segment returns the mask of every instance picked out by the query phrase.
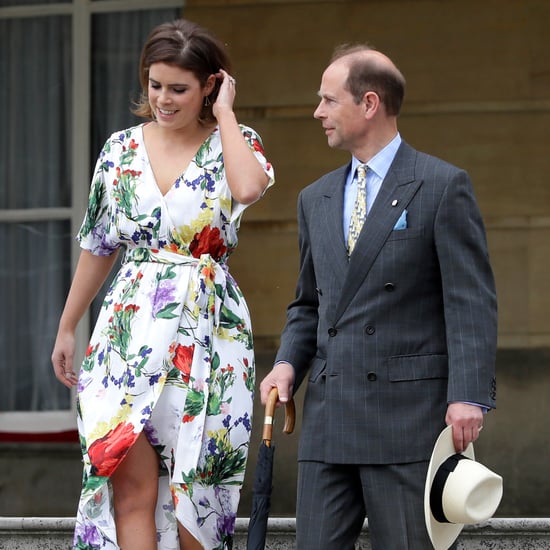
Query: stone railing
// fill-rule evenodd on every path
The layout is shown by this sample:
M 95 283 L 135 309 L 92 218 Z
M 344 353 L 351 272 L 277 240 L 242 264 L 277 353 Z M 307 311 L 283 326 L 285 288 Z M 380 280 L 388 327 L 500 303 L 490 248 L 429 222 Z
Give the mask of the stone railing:
M 465 527 L 459 538 L 458 550 L 550 550 L 550 518 L 519 518 L 515 519 L 495 518 L 481 524 Z M 0 550 L 68 550 L 71 546 L 74 518 L 16 518 L 2 517 L 0 521 Z M 289 550 L 295 548 L 295 518 L 269 518 L 266 546 L 266 550 Z M 248 519 L 242 518 L 237 520 L 234 550 L 245 550 Z M 356 550 L 371 550 L 367 523 L 365 525 Z

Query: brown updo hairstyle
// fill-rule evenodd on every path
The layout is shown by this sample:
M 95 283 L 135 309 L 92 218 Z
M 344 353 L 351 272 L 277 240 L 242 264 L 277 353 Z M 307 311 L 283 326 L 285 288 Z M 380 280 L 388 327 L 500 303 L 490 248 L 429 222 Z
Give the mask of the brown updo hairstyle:
M 231 65 L 223 43 L 216 38 L 208 31 L 197 24 L 182 18 L 171 22 L 160 24 L 150 34 L 141 52 L 139 69 L 140 81 L 142 89 L 140 98 L 132 112 L 138 116 L 145 118 L 153 118 L 148 96 L 149 70 L 152 64 L 160 62 L 193 72 L 203 88 L 206 84 L 209 76 L 218 73 L 221 68 L 231 74 Z M 221 82 L 216 78 L 216 83 L 208 98 L 208 105 L 203 106 L 199 119 L 200 124 L 212 123 L 216 120 L 212 111 L 212 105 L 216 100 Z

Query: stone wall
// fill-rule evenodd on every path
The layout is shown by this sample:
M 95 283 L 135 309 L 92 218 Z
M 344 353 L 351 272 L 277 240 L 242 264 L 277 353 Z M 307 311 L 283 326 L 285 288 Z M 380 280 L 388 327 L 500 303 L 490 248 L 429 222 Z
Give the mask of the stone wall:
M 550 438 L 546 419 L 550 417 L 550 290 L 547 282 L 550 269 L 550 186 L 546 178 L 550 170 L 550 53 L 547 36 L 550 19 L 550 2 L 543 0 L 377 0 L 294 1 L 290 0 L 189 0 L 183 15 L 204 25 L 224 39 L 234 59 L 238 93 L 237 102 L 239 119 L 259 130 L 275 168 L 277 182 L 262 201 L 245 212 L 240 245 L 230 265 L 248 300 L 252 313 L 259 359 L 258 378 L 268 370 L 284 320 L 284 309 L 293 296 L 298 264 L 296 197 L 302 187 L 349 159 L 346 153 L 329 149 L 319 123 L 313 119 L 320 79 L 334 46 L 343 42 L 367 42 L 391 56 L 407 78 L 407 94 L 399 123 L 402 136 L 413 146 L 465 168 L 471 174 L 485 222 L 499 296 L 499 351 L 497 361 L 497 410 L 490 413 L 475 454 L 504 477 L 505 494 L 497 514 L 507 516 L 550 516 L 550 483 L 546 464 Z M 292 515 L 296 436 L 280 436 L 276 470 L 278 481 L 276 515 Z
M 520 548 L 524 550 L 546 550 L 550 545 L 550 521 L 528 518 L 520 520 L 507 519 L 493 520 L 477 525 L 465 526 L 458 539 L 457 550 L 516 550 Z M 70 545 L 74 528 L 74 520 L 69 518 L 0 518 L 0 547 L 4 550 L 64 550 Z M 290 550 L 295 548 L 295 521 L 291 518 L 269 518 L 265 550 Z M 247 536 L 248 520 L 244 518 L 237 518 L 234 541 L 234 550 L 244 550 L 247 546 Z M 367 522 L 366 521 L 355 550 L 372 550 Z
M 548 463 L 550 402 L 550 293 L 547 280 L 550 269 L 550 153 L 550 52 L 547 36 L 550 20 L 550 3 L 546 0 L 354 0 L 187 0 L 183 15 L 208 27 L 227 43 L 234 61 L 238 92 L 237 105 L 239 119 L 260 131 L 269 156 L 275 167 L 277 182 L 262 201 L 245 212 L 240 245 L 230 265 L 246 296 L 252 313 L 260 380 L 270 367 L 283 323 L 286 304 L 293 298 L 297 269 L 296 200 L 299 190 L 325 172 L 347 161 L 347 154 L 329 149 L 319 123 L 312 118 L 321 76 L 335 44 L 367 41 L 393 58 L 408 80 L 407 96 L 400 122 L 401 135 L 412 145 L 461 166 L 470 172 L 485 220 L 499 295 L 498 409 L 490 413 L 475 454 L 504 477 L 504 497 L 497 516 L 550 516 Z M 81 477 L 78 447 L 17 447 L 0 445 L 0 515 L 73 515 Z M 273 515 L 294 516 L 295 462 L 302 395 L 299 391 L 297 432 L 290 437 L 277 432 Z M 251 478 L 260 436 L 260 421 L 255 424 L 250 464 L 239 515 L 248 516 Z M 261 407 L 256 403 L 256 418 L 262 417 Z

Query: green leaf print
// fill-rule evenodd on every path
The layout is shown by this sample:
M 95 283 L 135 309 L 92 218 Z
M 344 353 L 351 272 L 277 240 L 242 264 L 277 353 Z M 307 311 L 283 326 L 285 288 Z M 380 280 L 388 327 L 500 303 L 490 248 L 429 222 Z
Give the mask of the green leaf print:
M 167 305 L 161 309 L 156 313 L 155 318 L 168 319 L 173 319 L 177 317 L 179 316 L 173 313 L 175 309 L 177 309 L 179 304 L 175 302 L 174 302 Z
M 215 352 L 211 360 L 211 370 L 215 371 L 216 370 L 219 368 L 220 364 L 220 358 L 218 352 Z
M 223 300 L 225 291 L 223 285 L 219 284 L 215 284 L 215 292 L 218 297 Z
M 89 476 L 85 482 L 83 491 L 89 492 L 95 492 L 99 488 L 106 482 L 108 478 L 101 476 Z
M 234 285 L 230 283 L 229 279 L 226 286 L 226 292 L 237 305 L 241 304 L 240 303 L 240 297 L 238 292 Z
M 184 412 L 184 416 L 183 421 L 185 422 L 192 421 L 202 410 L 204 406 L 204 393 L 196 390 L 192 388 L 190 388 L 187 395 Z
M 229 365 L 220 369 L 220 360 L 219 355 L 215 352 L 211 362 L 213 377 L 209 386 L 209 396 L 207 406 L 207 415 L 217 415 L 222 413 L 222 405 L 231 402 L 232 398 L 226 398 L 226 393 L 233 384 L 236 377 L 233 366 Z
M 243 371 L 242 375 L 245 383 L 246 389 L 253 393 L 254 393 L 255 389 L 255 371 L 254 362 L 250 363 L 247 358 L 243 358 Z
M 221 406 L 222 402 L 219 395 L 214 394 L 216 393 L 211 393 L 209 396 L 207 408 L 207 415 L 217 415 L 221 413 Z
M 243 325 L 243 320 L 232 312 L 231 310 L 224 305 L 222 305 L 220 309 L 220 325 L 225 328 L 234 328 Z
M 88 347 L 83 361 L 81 367 L 85 372 L 90 372 L 93 368 L 96 361 L 96 356 L 98 351 L 99 343 L 94 347 L 90 346 Z
M 94 181 L 93 186 L 90 192 L 89 201 L 85 219 L 81 228 L 79 236 L 83 238 L 89 235 L 95 226 L 105 210 L 105 207 L 102 207 L 105 195 L 105 188 L 102 179 L 99 175 Z
M 209 432 L 210 439 L 208 446 L 210 453 L 206 458 L 205 463 L 198 468 L 196 477 L 198 481 L 206 485 L 239 484 L 238 478 L 244 474 L 246 463 L 246 456 L 242 445 L 234 449 L 230 442 L 229 433 L 229 429 L 221 429 L 214 432 Z
M 181 475 L 183 482 L 180 486 L 189 497 L 191 501 L 193 497 L 193 484 L 196 478 L 196 469 L 191 469 L 188 473 L 181 471 Z
M 210 153 L 211 149 L 210 145 L 211 137 L 208 137 L 198 150 L 195 156 L 195 161 L 196 165 L 200 167 L 204 167 L 205 163 L 205 159 L 207 158 L 209 153 Z

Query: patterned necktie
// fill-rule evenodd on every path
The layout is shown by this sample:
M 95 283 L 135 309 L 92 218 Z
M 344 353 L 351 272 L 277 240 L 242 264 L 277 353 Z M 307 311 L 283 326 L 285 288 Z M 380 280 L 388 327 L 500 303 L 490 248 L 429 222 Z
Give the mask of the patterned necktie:
M 350 256 L 355 246 L 363 225 L 366 218 L 366 180 L 367 166 L 361 163 L 357 168 L 357 195 L 353 211 L 351 217 L 348 236 L 348 254 Z

